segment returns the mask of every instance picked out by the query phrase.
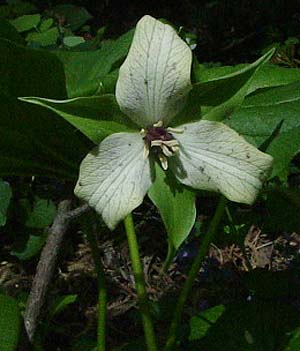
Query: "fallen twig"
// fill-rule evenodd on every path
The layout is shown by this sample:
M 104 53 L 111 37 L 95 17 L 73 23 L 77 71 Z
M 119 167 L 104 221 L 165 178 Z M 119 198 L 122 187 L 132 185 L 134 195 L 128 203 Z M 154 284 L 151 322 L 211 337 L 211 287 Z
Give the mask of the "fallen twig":
M 84 213 L 89 209 L 88 205 L 84 205 L 73 210 L 70 210 L 71 206 L 71 200 L 64 200 L 59 203 L 57 213 L 53 223 L 49 230 L 47 241 L 42 251 L 28 300 L 24 316 L 24 321 L 25 327 L 29 340 L 32 342 L 38 323 L 41 310 L 45 300 L 47 290 L 55 269 L 57 258 L 62 242 L 64 235 L 68 228 L 70 221 Z

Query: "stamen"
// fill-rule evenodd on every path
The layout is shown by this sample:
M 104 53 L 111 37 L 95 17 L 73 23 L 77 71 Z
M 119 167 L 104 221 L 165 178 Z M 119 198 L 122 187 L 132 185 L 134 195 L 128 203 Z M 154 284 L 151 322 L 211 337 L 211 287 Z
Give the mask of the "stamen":
M 179 134 L 184 132 L 184 129 L 176 128 L 168 127 L 167 130 L 168 131 L 172 133 L 179 133 Z
M 149 156 L 150 151 L 149 149 L 149 145 L 145 143 L 144 145 L 143 154 L 143 159 L 146 160 Z
M 151 143 L 151 147 L 156 146 L 161 147 L 162 146 L 164 142 L 161 140 L 152 140 Z
M 162 154 L 160 154 L 158 155 L 159 159 L 159 160 L 163 169 L 166 170 L 168 169 L 168 160 L 166 156 Z
M 153 123 L 153 127 L 162 127 L 163 126 L 163 122 L 161 121 L 156 122 L 154 125 Z
M 173 156 L 172 150 L 171 152 L 167 145 L 162 144 L 161 148 L 165 156 L 169 157 Z
M 174 140 L 163 141 L 163 143 L 169 147 L 178 146 L 179 146 L 179 144 L 177 140 L 173 139 Z
M 173 153 L 177 153 L 179 150 L 179 146 L 174 146 L 170 147 Z

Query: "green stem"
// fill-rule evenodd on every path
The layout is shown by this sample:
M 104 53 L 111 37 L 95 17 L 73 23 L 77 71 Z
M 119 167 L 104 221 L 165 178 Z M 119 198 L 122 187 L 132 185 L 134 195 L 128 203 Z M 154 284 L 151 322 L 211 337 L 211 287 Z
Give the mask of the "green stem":
M 169 268 L 176 253 L 176 250 L 174 246 L 170 240 L 168 240 L 168 249 L 166 258 L 163 264 L 161 272 L 164 273 L 166 273 Z
M 86 233 L 91 249 L 97 275 L 98 297 L 98 312 L 97 335 L 97 351 L 105 351 L 106 347 L 105 348 L 106 328 L 106 318 L 107 298 L 107 294 L 105 274 L 101 260 L 101 255 L 98 247 L 96 238 L 94 234 L 89 230 L 87 230 Z
M 139 254 L 139 249 L 132 216 L 130 213 L 124 220 L 125 227 L 128 241 L 130 255 L 137 293 L 138 297 L 140 313 L 142 318 L 145 338 L 146 343 L 148 351 L 157 351 L 155 336 L 152 320 L 150 312 L 149 303 L 146 292 L 144 276 L 143 269 Z
M 184 306 L 186 302 L 193 285 L 195 278 L 196 278 L 203 261 L 207 255 L 211 241 L 212 241 L 215 234 L 217 228 L 222 218 L 224 211 L 226 203 L 225 197 L 221 196 L 217 208 L 206 235 L 205 236 L 197 255 L 192 265 L 182 289 L 177 302 L 171 323 L 169 334 L 165 347 L 165 351 L 169 351 L 172 350 L 176 341 L 179 327 Z

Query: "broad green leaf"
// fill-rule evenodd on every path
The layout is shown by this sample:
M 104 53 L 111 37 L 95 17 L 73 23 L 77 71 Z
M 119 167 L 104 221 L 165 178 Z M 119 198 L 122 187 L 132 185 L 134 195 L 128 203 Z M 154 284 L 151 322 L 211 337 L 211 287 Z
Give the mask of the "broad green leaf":
M 39 235 L 31 234 L 29 235 L 27 241 L 21 246 L 11 251 L 10 254 L 17 257 L 20 260 L 24 261 L 29 260 L 34 257 L 38 255 L 40 252 L 45 243 L 47 237 L 46 233 L 44 233 Z
M 53 111 L 66 120 L 78 129 L 92 141 L 97 144 L 107 136 L 113 133 L 130 131 L 134 131 L 137 129 L 134 125 L 120 110 L 116 102 L 114 95 L 109 94 L 98 96 L 77 98 L 66 100 L 53 100 L 33 97 L 21 98 L 21 100 L 42 106 Z
M 278 176 L 284 181 L 288 174 L 288 166 L 293 157 L 300 151 L 300 121 L 299 117 L 300 111 L 300 82 L 294 83 L 283 86 L 260 90 L 254 94 L 246 98 L 241 108 L 232 115 L 230 119 L 226 120 L 226 124 L 233 128 L 251 142 L 258 146 L 262 144 L 271 136 L 273 132 L 282 121 L 282 124 L 277 136 L 271 142 L 266 151 L 273 156 L 274 160 L 272 176 Z
M 15 19 L 10 21 L 11 24 L 15 27 L 18 32 L 23 32 L 37 27 L 40 21 L 41 17 L 39 14 L 36 14 L 32 15 L 24 15 Z
M 65 81 L 63 67 L 54 55 L 49 52 L 22 47 L 4 39 L 0 39 L 0 81 L 1 87 L 0 96 L 12 97 L 25 96 L 25 95 L 40 96 L 51 98 L 66 98 Z
M 0 205 L 0 226 L 4 226 L 6 222 L 6 214 L 10 201 L 12 194 L 12 192 L 9 184 L 1 179 L 0 180 L 0 200 L 1 198 Z
M 92 18 L 91 14 L 83 7 L 75 6 L 77 5 L 68 4 L 64 4 L 60 5 L 54 6 L 52 10 L 56 16 L 60 16 L 66 23 L 72 31 L 76 31 L 77 30 L 89 20 Z
M 0 126 L 0 175 L 17 174 L 28 175 L 37 174 L 76 178 L 79 162 L 91 147 L 92 143 L 73 127 L 54 113 L 39 106 L 34 106 L 17 100 L 17 96 L 31 95 L 62 99 L 66 97 L 63 68 L 58 59 L 52 54 L 46 51 L 29 49 L 14 44 L 4 39 L 0 39 L 0 109 L 1 113 Z
M 35 32 L 29 33 L 26 37 L 26 41 L 30 43 L 33 42 L 38 44 L 43 47 L 46 46 L 55 45 L 59 37 L 59 31 L 57 27 L 52 27 L 46 31 L 38 33 L 39 32 Z
M 98 95 L 103 93 L 102 78 L 109 74 L 122 59 L 126 56 L 132 39 L 133 31 L 131 30 L 114 41 L 110 40 L 102 43 L 102 45 L 100 49 L 93 51 L 83 51 L 79 52 L 69 51 L 56 51 L 55 53 L 61 61 L 63 63 L 66 76 L 68 97 L 70 98 L 74 97 L 92 95 Z
M 269 64 L 266 64 L 259 69 L 255 74 L 249 86 L 248 95 L 258 89 L 268 88 L 278 86 L 290 84 L 296 81 L 300 80 L 300 68 L 287 68 Z
M 260 68 L 260 69 L 256 71 L 249 85 L 247 93 L 248 95 L 258 89 L 268 88 L 278 86 L 289 84 L 294 82 L 300 79 L 300 69 L 296 68 L 287 68 L 267 63 Z M 209 68 L 200 68 L 196 77 L 196 81 L 203 82 L 203 83 L 217 78 L 221 79 L 221 78 L 237 72 L 250 66 L 249 64 L 240 64 L 242 65 L 230 66 L 225 66 Z
M 148 192 L 148 195 L 159 211 L 165 226 L 167 233 L 169 239 L 176 249 L 178 249 L 182 243 L 188 236 L 194 224 L 196 218 L 195 197 L 195 192 L 180 184 L 175 180 L 171 173 L 166 173 L 156 164 L 155 171 L 155 180 Z
M 248 92 L 249 86 L 256 71 L 271 58 L 275 50 L 272 49 L 259 59 L 241 71 L 233 73 L 229 78 L 217 79 L 214 83 L 214 80 L 207 82 L 208 88 L 208 94 L 203 97 L 201 90 L 201 83 L 199 86 L 199 92 L 202 96 L 203 105 L 209 107 L 214 106 L 208 112 L 203 114 L 203 119 L 220 121 L 229 117 L 242 103 Z M 211 88 L 209 86 L 211 82 Z
M 229 116 L 234 110 L 240 106 L 248 92 L 248 90 L 254 76 L 266 62 L 270 59 L 275 50 L 271 50 L 253 63 L 246 65 L 239 65 L 229 69 L 220 66 L 219 71 L 208 74 L 200 81 L 194 84 L 189 96 L 186 107 L 182 112 L 178 114 L 172 122 L 172 125 L 178 126 L 177 125 L 201 119 L 201 113 L 204 119 L 221 121 Z M 202 106 L 202 110 L 200 113 L 200 106 Z M 210 72 L 209 68 L 208 70 L 203 72 Z
M 13 351 L 17 349 L 18 342 L 21 329 L 21 314 L 18 305 L 17 301 L 11 297 L 4 295 L 0 295 L 0 347 L 1 351 Z
M 56 213 L 56 207 L 53 201 L 52 200 L 42 199 L 37 198 L 34 204 L 34 205 L 33 209 L 26 221 L 25 225 L 28 227 L 34 228 L 38 228 L 42 229 L 52 224 L 53 221 Z
M 9 21 L 2 19 L 0 19 L 0 38 L 7 39 L 18 44 L 24 44 L 24 40 L 21 36 L 17 31 L 14 26 L 9 23 Z

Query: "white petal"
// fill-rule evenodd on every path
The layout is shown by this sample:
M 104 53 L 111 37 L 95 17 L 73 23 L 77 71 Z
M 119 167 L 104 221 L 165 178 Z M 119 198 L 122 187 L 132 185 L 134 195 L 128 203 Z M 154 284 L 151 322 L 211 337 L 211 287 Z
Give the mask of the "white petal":
M 144 142 L 140 134 L 130 133 L 119 133 L 111 135 L 102 141 L 99 146 L 91 151 L 81 163 L 79 179 L 74 190 L 76 195 L 89 203 L 98 213 L 102 215 L 104 221 L 110 229 L 114 229 L 118 222 L 123 219 L 134 209 L 142 203 L 143 199 L 151 184 L 151 179 L 149 159 L 145 160 L 143 157 Z
M 180 182 L 193 188 L 220 192 L 233 201 L 249 204 L 253 203 L 262 185 L 262 183 L 267 177 L 270 171 L 272 164 L 272 157 L 260 151 L 250 144 L 236 132 L 220 122 L 202 121 L 179 126 L 185 131 L 181 134 L 173 134 L 180 143 L 180 147 L 178 156 L 169 158 L 171 168 Z
M 137 24 L 135 34 L 127 57 L 120 70 L 116 88 L 116 97 L 122 111 L 140 126 L 146 126 L 151 125 L 160 120 L 166 125 L 179 111 L 183 106 L 187 95 L 191 87 L 190 76 L 192 57 L 191 51 L 186 43 L 179 37 L 174 29 L 170 26 L 162 23 L 147 15 L 142 18 Z

